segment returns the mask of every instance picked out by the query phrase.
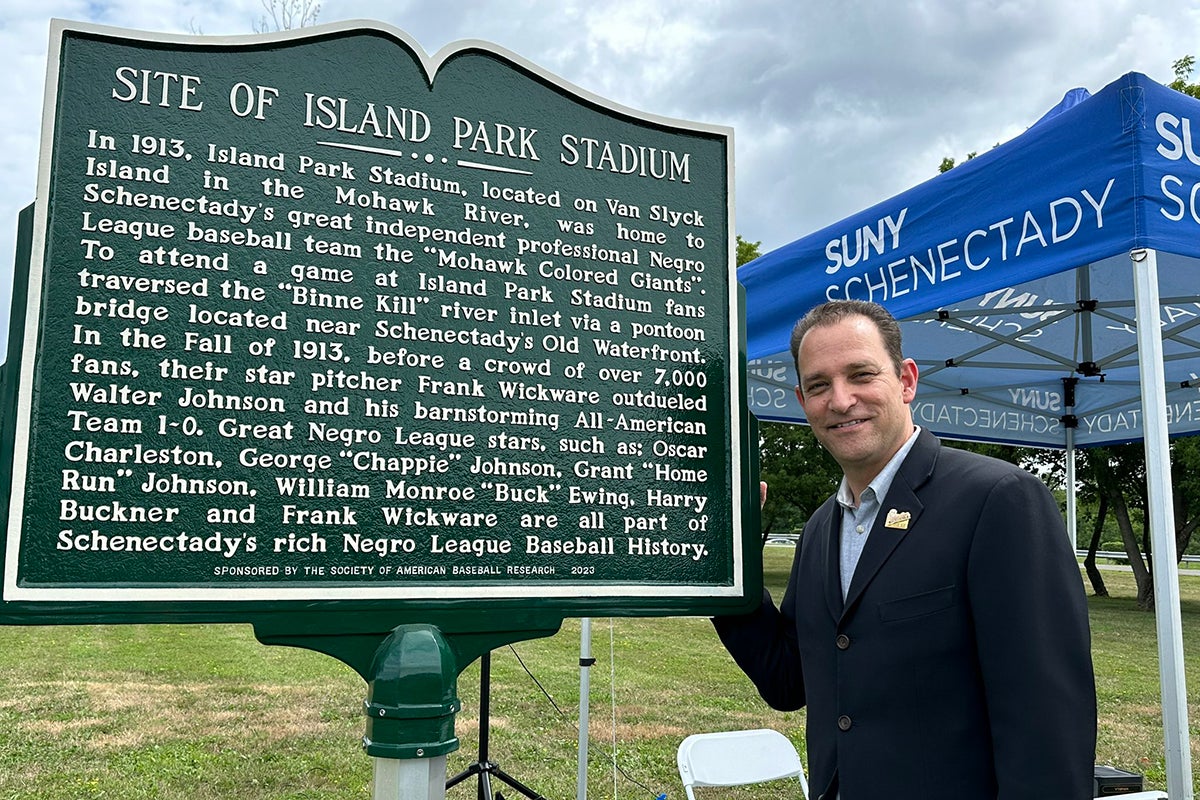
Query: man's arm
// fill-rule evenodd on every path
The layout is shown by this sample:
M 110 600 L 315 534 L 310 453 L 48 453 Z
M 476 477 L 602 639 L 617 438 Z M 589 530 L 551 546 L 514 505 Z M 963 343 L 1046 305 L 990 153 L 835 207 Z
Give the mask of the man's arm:
M 722 642 L 740 668 L 746 673 L 769 706 L 782 711 L 796 710 L 804 706 L 806 699 L 796 635 L 794 588 L 799 561 L 799 545 L 781 608 L 776 608 L 769 593 L 764 589 L 762 603 L 758 609 L 746 615 L 714 617 L 712 622 Z
M 1058 506 L 1044 484 L 1026 472 L 1016 470 L 995 483 L 983 507 L 973 541 L 968 568 L 968 588 L 987 703 L 1000 800 L 1055 797 L 1064 800 L 1092 798 L 1096 732 L 1096 702 L 1086 601 L 1075 553 L 1068 542 Z

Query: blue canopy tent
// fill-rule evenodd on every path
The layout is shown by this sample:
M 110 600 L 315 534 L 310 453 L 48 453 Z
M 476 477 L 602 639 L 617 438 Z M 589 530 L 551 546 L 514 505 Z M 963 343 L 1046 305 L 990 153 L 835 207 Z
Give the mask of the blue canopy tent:
M 761 419 L 803 423 L 789 350 L 790 328 L 807 309 L 826 300 L 846 298 L 880 301 L 902 322 L 906 351 L 920 366 L 919 390 L 912 406 L 917 423 L 944 437 L 1063 449 L 1140 440 L 1146 444 L 1169 797 L 1192 800 L 1192 789 L 1167 437 L 1200 432 L 1200 151 L 1200 102 L 1131 72 L 1092 96 L 1077 88 L 1024 134 L 925 183 L 744 265 L 737 274 L 746 291 L 749 407 Z

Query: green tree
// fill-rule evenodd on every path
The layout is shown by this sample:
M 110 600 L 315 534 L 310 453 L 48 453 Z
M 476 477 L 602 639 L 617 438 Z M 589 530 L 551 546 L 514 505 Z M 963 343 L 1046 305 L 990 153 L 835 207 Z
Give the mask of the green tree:
M 1153 603 L 1153 589 L 1148 563 L 1143 554 L 1149 555 L 1149 540 L 1145 515 L 1146 493 L 1144 452 L 1140 444 L 1082 449 L 1076 453 L 1076 462 L 1079 500 L 1095 508 L 1095 524 L 1085 563 L 1095 594 L 1103 596 L 1107 595 L 1102 578 L 1094 566 L 1096 549 L 1111 547 L 1112 538 L 1105 538 L 1109 515 L 1116 525 L 1121 549 L 1125 552 L 1137 585 L 1137 603 L 1140 608 L 1151 608 Z
M 817 441 L 807 425 L 765 422 L 760 425 L 760 465 L 761 477 L 769 486 L 767 501 L 763 508 L 762 521 L 764 536 L 772 532 L 785 533 L 798 532 L 812 513 L 836 490 L 841 477 L 841 471 L 834 459 Z
M 956 166 L 956 160 L 952 157 L 944 157 L 938 169 L 939 174 L 947 172 Z M 978 152 L 972 151 L 966 155 L 966 160 L 970 160 L 976 157 Z
M 1075 454 L 1080 519 L 1093 522 L 1084 565 L 1095 595 L 1108 596 L 1103 579 L 1095 564 L 1097 551 L 1117 549 L 1125 553 L 1135 579 L 1138 607 L 1148 610 L 1153 609 L 1154 599 L 1144 443 L 1139 442 L 1122 445 L 1081 449 Z M 1173 490 L 1172 507 L 1175 524 L 1176 561 L 1196 549 L 1195 532 L 1200 526 L 1200 438 L 1186 437 L 1173 440 L 1169 446 Z M 1042 463 L 1043 468 L 1066 488 L 1063 465 L 1056 460 Z
M 1174 62 L 1172 66 L 1175 79 L 1168 87 L 1194 98 L 1200 98 L 1200 84 L 1192 84 L 1188 83 L 1195 64 L 1195 56 L 1188 55 Z
M 1177 438 L 1171 445 L 1174 516 L 1176 520 L 1176 538 L 1177 555 L 1181 557 L 1194 551 L 1193 539 L 1196 531 L 1200 526 L 1200 439 L 1193 437 Z
M 833 458 L 819 445 L 808 426 L 762 421 L 759 433 L 760 477 L 770 488 L 762 516 L 763 536 L 773 532 L 791 533 L 800 530 L 809 516 L 837 488 L 841 472 Z M 760 242 L 749 242 L 737 236 L 737 262 L 739 267 L 760 256 Z
M 741 266 L 757 258 L 761 255 L 760 249 L 761 241 L 752 242 L 748 242 L 739 235 L 736 238 L 736 252 L 737 266 Z

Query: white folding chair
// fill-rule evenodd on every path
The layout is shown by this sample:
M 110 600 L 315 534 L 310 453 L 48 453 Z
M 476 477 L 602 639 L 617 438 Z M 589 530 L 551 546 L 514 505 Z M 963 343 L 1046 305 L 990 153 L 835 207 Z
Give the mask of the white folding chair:
M 798 752 L 790 740 L 778 731 L 765 729 L 751 730 L 694 734 L 687 737 L 680 744 L 677 753 L 678 768 L 688 800 L 696 800 L 693 790 L 695 786 L 727 787 L 754 784 L 797 777 L 804 797 L 808 798 L 808 786 Z

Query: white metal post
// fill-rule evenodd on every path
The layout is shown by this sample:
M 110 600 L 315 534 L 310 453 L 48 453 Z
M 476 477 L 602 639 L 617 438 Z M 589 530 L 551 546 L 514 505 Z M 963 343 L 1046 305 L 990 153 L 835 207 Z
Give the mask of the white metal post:
M 1078 549 L 1077 526 L 1076 468 L 1076 455 L 1074 441 L 1074 428 L 1066 428 L 1066 446 L 1065 459 L 1066 481 L 1066 519 L 1069 541 L 1072 551 Z
M 398 759 L 374 757 L 373 800 L 444 800 L 448 756 L 442 755 L 431 758 Z
M 591 618 L 581 618 L 579 722 L 578 757 L 577 800 L 586 800 L 587 788 L 587 778 L 589 727 L 590 668 L 594 661 L 591 654 Z
M 1148 508 L 1151 529 L 1154 593 L 1168 786 L 1167 793 L 1171 800 L 1193 800 L 1187 705 L 1186 698 L 1179 587 L 1175 540 L 1168 430 L 1156 252 L 1150 249 L 1132 251 L 1136 324 L 1141 382 L 1142 413 L 1147 472 Z

